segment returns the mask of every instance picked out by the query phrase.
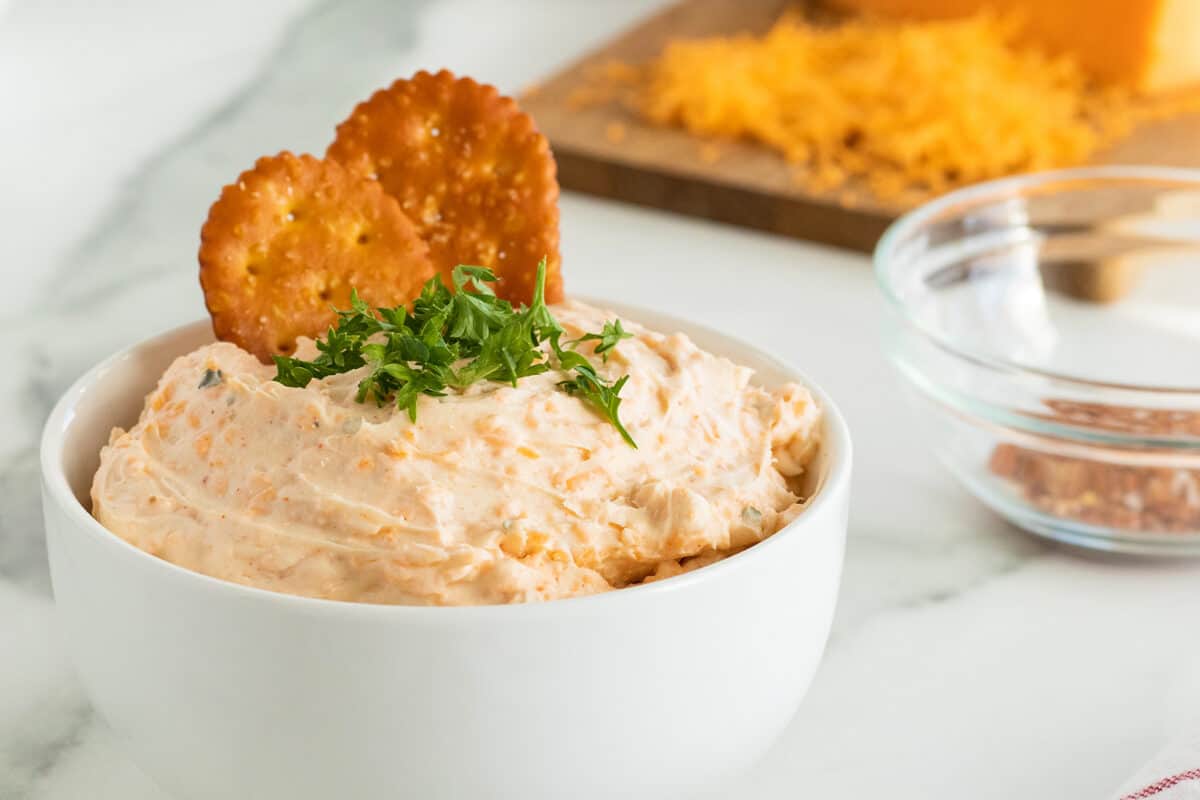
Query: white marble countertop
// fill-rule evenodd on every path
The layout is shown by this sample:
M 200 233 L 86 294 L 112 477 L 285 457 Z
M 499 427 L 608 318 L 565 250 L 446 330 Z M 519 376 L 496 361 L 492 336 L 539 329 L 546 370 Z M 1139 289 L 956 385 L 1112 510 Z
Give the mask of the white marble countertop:
M 760 765 L 712 798 L 1102 798 L 1175 731 L 1200 714 L 1200 640 L 1188 631 L 1200 607 L 1200 565 L 1109 559 L 1050 547 L 1000 522 L 965 495 L 933 461 L 910 422 L 876 342 L 881 305 L 863 256 L 569 194 L 562 199 L 564 261 L 572 290 L 658 307 L 741 336 L 801 364 L 845 409 L 857 443 L 855 489 L 845 576 L 833 636 L 814 686 L 784 739 Z M 419 67 L 448 66 L 513 90 L 554 69 L 657 4 L 654 0 L 390 2 L 386 0 L 150 3 L 46 5 L 18 0 L 0 7 L 0 323 L 6 352 L 0 399 L 0 798 L 157 800 L 164 797 L 126 758 L 85 700 L 57 639 L 42 538 L 35 444 L 49 406 L 69 381 L 104 354 L 156 331 L 203 315 L 194 262 L 198 227 L 217 191 L 259 155 L 285 148 L 322 151 L 334 123 L 371 90 Z

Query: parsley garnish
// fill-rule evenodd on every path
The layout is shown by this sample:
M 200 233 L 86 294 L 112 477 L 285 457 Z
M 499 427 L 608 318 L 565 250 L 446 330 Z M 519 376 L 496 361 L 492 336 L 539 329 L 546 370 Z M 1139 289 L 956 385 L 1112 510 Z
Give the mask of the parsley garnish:
M 632 338 L 632 335 L 624 330 L 620 319 L 604 322 L 601 334 L 588 333 L 571 342 L 572 347 L 584 342 L 591 341 L 599 342 L 594 347 L 594 352 L 602 356 L 602 361 L 607 362 L 609 352 L 623 339 Z
M 637 445 L 618 418 L 619 392 L 628 380 L 628 374 L 610 384 L 598 375 L 588 359 L 573 349 L 581 342 L 598 341 L 595 350 L 604 360 L 620 340 L 630 337 L 618 320 L 606 322 L 600 334 L 589 333 L 563 347 L 560 341 L 564 332 L 544 301 L 545 260 L 539 264 L 534 296 L 530 305 L 514 309 L 510 303 L 497 297 L 490 284 L 496 281 L 495 273 L 485 267 L 461 265 L 452 270 L 453 292 L 436 278 L 429 280 L 409 311 L 402 306 L 371 309 L 352 289 L 350 310 L 337 310 L 338 320 L 316 344 L 319 354 L 313 361 L 274 355 L 277 372 L 275 380 L 289 387 L 305 387 L 312 381 L 366 367 L 368 371 L 359 383 L 356 398 L 361 403 L 372 397 L 379 405 L 392 400 L 415 421 L 419 396 L 444 396 L 448 389 L 461 389 L 482 380 L 515 384 L 522 378 L 557 369 L 575 376 L 557 384 L 565 391 L 591 404 L 596 411 L 609 420 L 632 447 Z M 541 348 L 541 343 L 550 343 L 550 355 Z
M 576 377 L 557 384 L 569 394 L 580 397 L 588 401 L 616 427 L 626 442 L 636 449 L 636 443 L 620 421 L 618 413 L 621 400 L 618 394 L 629 378 L 626 374 L 609 386 L 595 372 L 591 364 L 575 366 Z

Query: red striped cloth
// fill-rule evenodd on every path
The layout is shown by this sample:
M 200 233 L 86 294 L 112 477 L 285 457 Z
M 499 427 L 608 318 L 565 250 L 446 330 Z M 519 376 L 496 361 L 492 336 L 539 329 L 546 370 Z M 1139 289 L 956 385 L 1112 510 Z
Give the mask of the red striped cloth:
M 1172 774 L 1150 783 L 1144 785 L 1140 788 L 1128 793 L 1121 795 L 1120 800 L 1145 800 L 1150 797 L 1162 800 L 1183 800 L 1183 798 L 1200 798 L 1200 768 L 1194 768 Z
M 1112 796 L 1113 800 L 1200 800 L 1200 733 L 1184 736 L 1157 755 L 1124 784 L 1118 792 Z

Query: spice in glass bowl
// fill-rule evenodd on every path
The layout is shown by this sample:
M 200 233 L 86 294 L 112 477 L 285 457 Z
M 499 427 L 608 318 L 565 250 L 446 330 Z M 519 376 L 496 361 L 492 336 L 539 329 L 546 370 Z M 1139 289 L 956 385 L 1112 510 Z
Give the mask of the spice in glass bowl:
M 1027 502 L 1045 513 L 1094 525 L 1150 533 L 1189 533 L 1200 529 L 1200 470 L 1136 463 L 1127 448 L 1109 448 L 1113 461 L 1101 460 L 1096 449 L 1090 449 L 1088 459 L 1053 453 L 1009 443 L 997 444 L 988 463 L 992 473 L 1011 482 Z M 1045 417 L 1055 422 L 1086 429 L 1145 436 L 1200 436 L 1200 414 L 1183 411 L 1138 408 L 1054 400 L 1045 401 L 1054 413 Z

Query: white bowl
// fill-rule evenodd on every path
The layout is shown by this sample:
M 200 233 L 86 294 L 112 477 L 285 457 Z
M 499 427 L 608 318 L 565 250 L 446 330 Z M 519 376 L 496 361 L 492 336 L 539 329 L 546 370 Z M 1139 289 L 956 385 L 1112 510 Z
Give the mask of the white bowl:
M 841 575 L 852 449 L 844 420 L 828 397 L 795 371 L 755 349 L 702 327 L 656 313 L 604 304 L 655 329 L 687 332 L 700 346 L 755 368 L 764 386 L 795 379 L 808 385 L 825 410 L 825 431 L 814 500 L 796 521 L 764 542 L 714 565 L 663 582 L 582 598 L 527 605 L 442 608 L 365 605 L 288 596 L 228 583 L 188 571 L 136 549 L 100 526 L 87 511 L 91 479 L 111 426 L 133 424 L 148 393 L 172 359 L 212 339 L 207 323 L 191 324 L 134 346 L 94 367 L 67 391 L 48 420 L 42 442 L 43 500 L 51 570 L 61 627 L 91 701 L 125 743 L 131 756 L 168 791 L 190 800 L 376 798 L 598 798 L 682 795 L 744 767 L 760 756 L 784 729 L 803 697 L 824 649 Z

